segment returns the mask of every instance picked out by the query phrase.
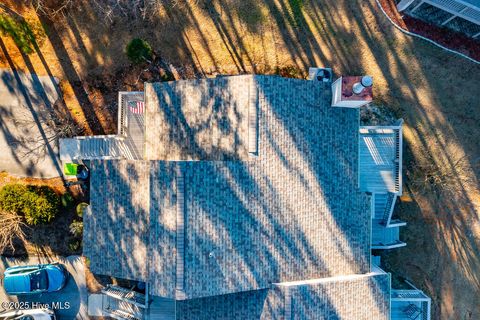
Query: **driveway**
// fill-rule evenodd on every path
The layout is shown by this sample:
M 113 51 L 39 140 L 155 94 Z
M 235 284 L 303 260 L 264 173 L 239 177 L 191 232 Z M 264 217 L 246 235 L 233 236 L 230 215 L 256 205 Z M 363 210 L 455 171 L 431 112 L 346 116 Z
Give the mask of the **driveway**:
M 0 264 L 0 272 L 3 276 L 3 271 L 9 266 L 45 263 L 58 261 L 65 266 L 70 274 L 66 287 L 57 293 L 47 293 L 39 295 L 10 296 L 5 293 L 3 287 L 0 287 L 0 301 L 4 307 L 9 307 L 5 302 L 24 302 L 31 306 L 35 304 L 50 305 L 55 311 L 58 319 L 72 320 L 73 319 L 89 319 L 87 313 L 87 302 L 88 296 L 86 286 L 84 265 L 80 256 L 70 256 L 66 258 L 60 258 L 30 257 L 26 260 L 13 259 L 1 257 Z
M 4 69 L 0 69 L 0 151 L 0 171 L 5 171 L 13 175 L 41 178 L 49 178 L 61 176 L 61 166 L 58 157 L 57 143 L 55 137 L 55 131 L 52 125 L 53 104 L 58 100 L 60 94 L 56 79 Z

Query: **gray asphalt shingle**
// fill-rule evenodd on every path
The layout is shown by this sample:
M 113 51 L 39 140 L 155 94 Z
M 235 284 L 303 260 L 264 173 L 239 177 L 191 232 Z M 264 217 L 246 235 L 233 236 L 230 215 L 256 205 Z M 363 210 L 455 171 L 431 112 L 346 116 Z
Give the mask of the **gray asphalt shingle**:
M 181 166 L 185 176 L 185 233 L 184 298 L 196 298 L 269 288 L 272 283 L 370 272 L 370 232 L 371 226 L 369 197 L 358 189 L 358 163 L 359 115 L 356 109 L 332 108 L 323 86 L 312 81 L 265 76 L 239 76 L 234 77 L 151 84 L 146 86 L 146 150 L 149 161 L 98 161 L 93 163 L 91 173 L 91 214 L 86 216 L 85 254 L 89 257 L 94 272 L 150 282 L 153 295 L 175 298 L 176 276 L 176 167 Z M 251 103 L 255 103 L 258 111 L 258 154 L 249 156 L 246 144 L 248 140 L 247 111 Z M 158 103 L 174 112 L 168 115 L 171 127 L 161 129 L 162 113 L 147 115 Z M 207 118 L 197 119 L 193 112 L 202 108 L 207 102 Z M 203 157 L 210 160 L 236 160 L 232 161 L 163 161 L 175 159 L 199 159 Z M 220 122 L 228 129 L 219 135 L 215 128 Z M 186 126 L 178 136 L 171 135 L 179 125 Z M 235 104 L 235 112 L 231 114 L 232 100 Z M 238 146 L 228 145 L 233 141 L 239 141 Z M 213 132 L 214 139 L 205 139 Z

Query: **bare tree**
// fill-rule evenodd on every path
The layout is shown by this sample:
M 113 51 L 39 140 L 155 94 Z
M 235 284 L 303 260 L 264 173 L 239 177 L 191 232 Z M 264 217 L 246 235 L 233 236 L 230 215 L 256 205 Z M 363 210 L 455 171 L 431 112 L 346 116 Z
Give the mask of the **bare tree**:
M 50 18 L 53 18 L 60 13 L 63 13 L 67 9 L 72 6 L 74 0 L 27 0 L 35 9 L 39 13 Z
M 29 112 L 25 111 L 25 114 L 17 116 L 13 121 L 14 125 L 20 130 L 25 132 L 41 130 L 44 135 L 28 135 L 24 136 L 20 139 L 15 139 L 9 144 L 21 158 L 29 157 L 33 159 L 41 159 L 48 154 L 48 145 L 52 146 L 57 144 L 59 138 L 66 138 L 76 136 L 82 133 L 82 128 L 68 115 L 61 112 L 62 108 L 58 107 L 54 107 L 52 111 L 45 108 L 36 112 L 36 118 L 33 118 Z
M 99 11 L 101 16 L 105 17 L 105 21 L 112 22 L 115 17 L 120 16 L 125 17 L 132 14 L 135 18 L 140 18 L 143 20 L 148 20 L 153 17 L 157 17 L 159 12 L 168 8 L 180 8 L 187 5 L 197 5 L 200 0 L 92 0 Z
M 10 249 L 14 252 L 15 251 L 14 242 L 17 239 L 23 242 L 27 240 L 24 231 L 24 229 L 29 227 L 24 223 L 23 218 L 17 214 L 9 212 L 0 211 L 0 252 L 6 252 L 4 251 Z

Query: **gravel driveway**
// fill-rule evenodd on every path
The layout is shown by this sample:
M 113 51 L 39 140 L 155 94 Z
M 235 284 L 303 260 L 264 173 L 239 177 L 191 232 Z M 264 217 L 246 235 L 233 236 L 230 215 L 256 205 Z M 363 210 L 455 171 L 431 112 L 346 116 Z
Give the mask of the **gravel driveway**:
M 9 309 L 17 305 L 32 306 L 48 305 L 54 309 L 58 319 L 72 320 L 73 319 L 89 319 L 87 313 L 87 302 L 88 296 L 86 286 L 84 265 L 80 256 L 70 256 L 66 258 L 36 257 L 30 257 L 26 260 L 13 259 L 1 257 L 0 264 L 0 272 L 3 277 L 3 271 L 9 266 L 45 263 L 58 261 L 65 266 L 70 274 L 66 287 L 57 293 L 47 293 L 39 295 L 10 296 L 5 293 L 3 287 L 0 287 L 0 302 L 2 306 L 0 310 Z M 19 302 L 19 304 L 14 303 Z

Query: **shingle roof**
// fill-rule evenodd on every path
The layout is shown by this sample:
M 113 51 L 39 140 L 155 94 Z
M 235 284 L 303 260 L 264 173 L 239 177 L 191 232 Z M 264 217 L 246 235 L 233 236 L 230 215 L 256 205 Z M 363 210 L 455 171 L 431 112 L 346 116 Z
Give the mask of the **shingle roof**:
M 193 319 L 201 320 L 226 319 L 352 319 L 361 320 L 365 319 L 385 320 L 390 319 L 390 279 L 388 274 L 367 274 L 367 275 L 348 277 L 344 279 L 324 279 L 310 283 L 288 285 L 273 285 L 272 288 L 182 301 L 176 303 L 176 319 L 180 320 Z
M 146 122 L 145 151 L 147 160 L 211 160 L 244 159 L 248 156 L 247 151 L 248 130 L 247 132 L 248 106 L 252 102 L 254 83 L 254 76 L 220 77 L 215 79 L 183 80 L 165 83 L 145 83 Z
M 144 260 L 147 254 L 148 238 L 150 230 L 149 219 L 150 214 L 148 197 L 144 196 L 149 194 L 150 164 L 145 161 L 91 161 L 90 168 L 92 173 L 90 187 L 90 207 L 84 218 L 84 255 L 90 258 L 91 268 L 101 274 L 111 274 L 134 280 L 145 280 L 147 276 L 147 266 Z
M 246 82 L 252 81 L 255 85 L 255 100 L 258 111 L 258 155 L 243 155 L 221 151 L 217 153 L 245 157 L 249 161 L 137 162 L 139 174 L 149 171 L 149 177 L 142 181 L 122 175 L 125 166 L 135 168 L 137 164 L 110 161 L 93 163 L 91 174 L 92 195 L 91 204 L 93 214 L 86 217 L 85 232 L 85 253 L 90 258 L 93 272 L 151 282 L 151 294 L 179 298 L 175 290 L 179 280 L 176 229 L 177 200 L 179 195 L 176 189 L 177 168 L 181 168 L 185 179 L 185 245 L 183 271 L 183 298 L 194 298 L 266 288 L 272 283 L 370 272 L 370 212 L 369 198 L 358 190 L 358 109 L 331 108 L 322 86 L 316 82 L 263 76 L 241 76 L 237 77 L 209 79 L 199 87 L 208 90 L 227 84 L 230 91 L 241 90 Z M 124 249 L 132 248 L 129 227 L 137 223 L 147 231 L 145 235 L 137 235 L 141 255 L 131 257 Z M 207 156 L 211 154 L 208 144 L 187 148 L 186 155 L 193 158 L 203 154 L 198 148 L 207 148 Z M 184 90 L 199 81 L 193 81 L 185 86 L 173 83 L 162 84 L 167 92 Z M 146 207 L 130 209 L 130 196 L 138 190 L 141 205 Z M 183 111 L 187 100 L 171 99 L 168 103 L 181 105 L 169 107 Z M 130 267 L 142 263 L 142 253 L 147 267 L 139 267 L 137 271 Z M 102 241 L 96 242 L 97 235 L 89 236 L 94 232 L 102 235 Z M 112 268 L 112 265 L 122 265 L 126 260 L 128 267 Z M 146 100 L 148 111 L 153 100 Z M 147 133 L 154 129 L 149 126 L 147 117 Z M 195 94 L 201 100 L 203 95 Z
M 291 297 L 292 319 L 368 319 L 385 320 L 390 319 L 390 276 L 387 274 L 376 274 L 374 275 L 364 275 L 343 279 L 333 279 L 311 284 L 294 286 L 289 288 L 289 292 Z

